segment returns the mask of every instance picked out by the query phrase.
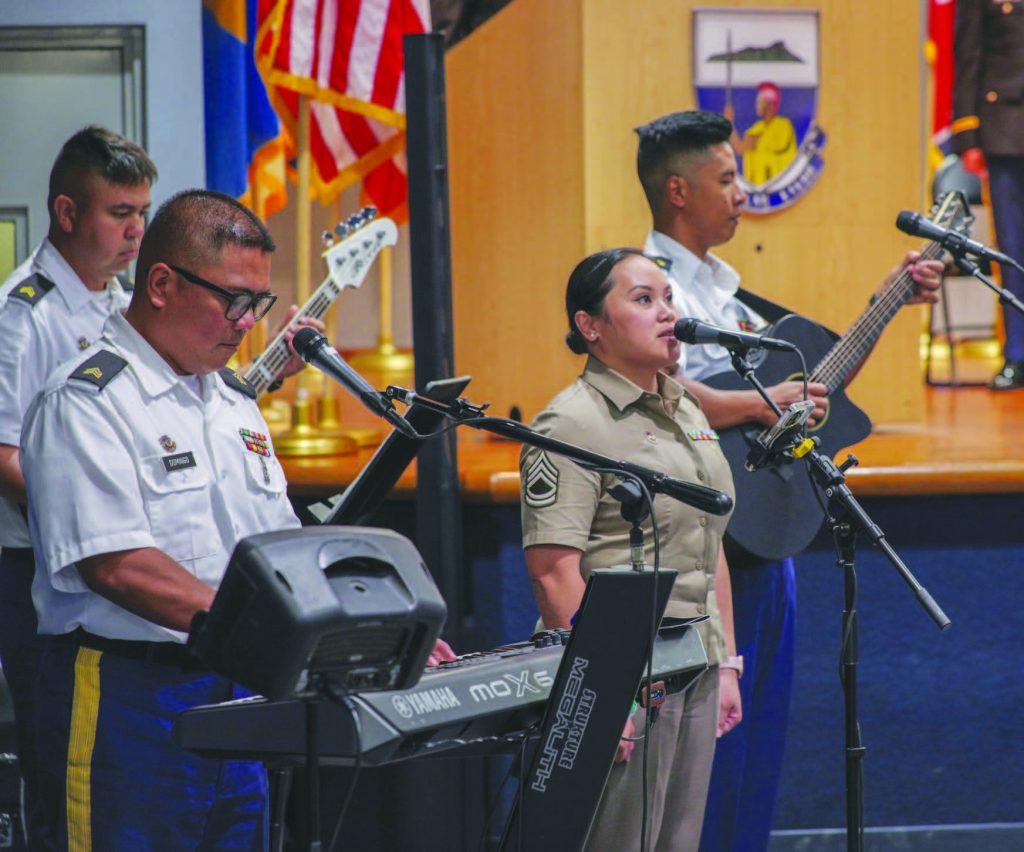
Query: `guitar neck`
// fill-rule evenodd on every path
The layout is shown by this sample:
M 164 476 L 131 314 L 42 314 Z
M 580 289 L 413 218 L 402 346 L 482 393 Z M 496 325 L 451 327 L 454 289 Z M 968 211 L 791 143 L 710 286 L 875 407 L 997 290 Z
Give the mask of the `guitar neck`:
M 285 338 L 287 333 L 304 318 L 321 319 L 335 299 L 347 288 L 358 288 L 366 276 L 375 258 L 383 248 L 397 243 L 397 226 L 388 218 L 374 219 L 366 224 L 364 215 L 373 208 L 366 208 L 363 213 L 349 219 L 363 220 L 364 224 L 352 231 L 340 242 L 332 242 L 323 254 L 329 275 L 288 324 L 283 328 L 255 361 L 244 377 L 255 387 L 258 396 L 265 392 L 280 376 L 291 354 Z
M 286 333 L 306 317 L 317 319 L 322 318 L 332 303 L 340 294 L 343 288 L 338 286 L 330 276 L 318 288 L 290 322 L 286 325 L 253 363 L 245 377 L 255 389 L 258 396 L 263 394 L 278 378 L 291 355 L 286 339 Z
M 889 323 L 901 308 L 915 293 L 915 283 L 908 269 L 904 269 L 857 319 L 811 373 L 810 381 L 823 383 L 831 393 L 844 386 L 847 378 L 856 365 L 867 355 Z M 921 252 L 921 259 L 935 259 L 942 255 L 943 247 L 932 241 Z

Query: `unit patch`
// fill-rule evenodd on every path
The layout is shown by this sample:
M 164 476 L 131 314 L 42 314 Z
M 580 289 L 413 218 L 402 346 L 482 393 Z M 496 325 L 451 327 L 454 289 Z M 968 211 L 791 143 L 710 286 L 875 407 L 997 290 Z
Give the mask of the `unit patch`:
M 543 508 L 553 505 L 557 499 L 559 476 L 559 471 L 548 459 L 546 452 L 541 452 L 535 461 L 531 464 L 526 473 L 525 501 L 527 505 L 533 508 Z
M 265 457 L 270 457 L 271 454 L 268 436 L 243 427 L 239 429 L 239 433 L 248 451 L 252 452 Z
M 190 451 L 162 457 L 162 462 L 167 472 L 195 467 L 197 463 L 192 452 Z
M 686 434 L 692 441 L 716 441 L 720 440 L 719 436 L 716 431 L 712 429 L 702 430 L 698 430 L 687 430 Z

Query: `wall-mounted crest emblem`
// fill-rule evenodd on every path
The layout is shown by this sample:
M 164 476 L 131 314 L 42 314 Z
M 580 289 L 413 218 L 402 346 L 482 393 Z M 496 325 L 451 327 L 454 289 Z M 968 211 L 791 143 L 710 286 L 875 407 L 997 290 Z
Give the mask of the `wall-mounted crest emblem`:
M 826 138 L 815 118 L 819 83 L 819 41 L 818 12 L 811 10 L 770 10 L 702 9 L 693 11 L 693 79 L 699 108 L 722 113 L 733 122 L 735 129 L 732 140 L 740 167 L 740 184 L 748 196 L 747 211 L 764 214 L 785 208 L 803 196 L 814 185 L 824 166 L 820 154 Z

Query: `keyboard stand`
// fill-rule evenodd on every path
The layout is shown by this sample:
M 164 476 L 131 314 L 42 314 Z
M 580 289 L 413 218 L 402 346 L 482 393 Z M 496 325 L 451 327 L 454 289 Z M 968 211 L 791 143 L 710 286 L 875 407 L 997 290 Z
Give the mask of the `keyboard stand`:
M 520 850 L 581 850 L 589 833 L 624 725 L 643 675 L 651 642 L 651 624 L 659 624 L 677 573 L 673 570 L 636 572 L 630 566 L 592 572 L 571 636 L 560 663 L 539 731 L 524 763 L 528 768 L 521 781 L 499 848 L 505 852 Z M 684 623 L 678 629 L 693 629 Z

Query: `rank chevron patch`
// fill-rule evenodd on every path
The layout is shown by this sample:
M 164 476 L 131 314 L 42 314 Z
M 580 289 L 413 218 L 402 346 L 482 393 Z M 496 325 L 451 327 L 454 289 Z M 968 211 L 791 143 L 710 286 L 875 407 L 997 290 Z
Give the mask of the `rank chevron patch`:
M 524 491 L 526 504 L 532 508 L 543 508 L 553 505 L 557 499 L 559 479 L 559 471 L 548 459 L 546 452 L 542 452 L 526 471 L 526 486 Z

